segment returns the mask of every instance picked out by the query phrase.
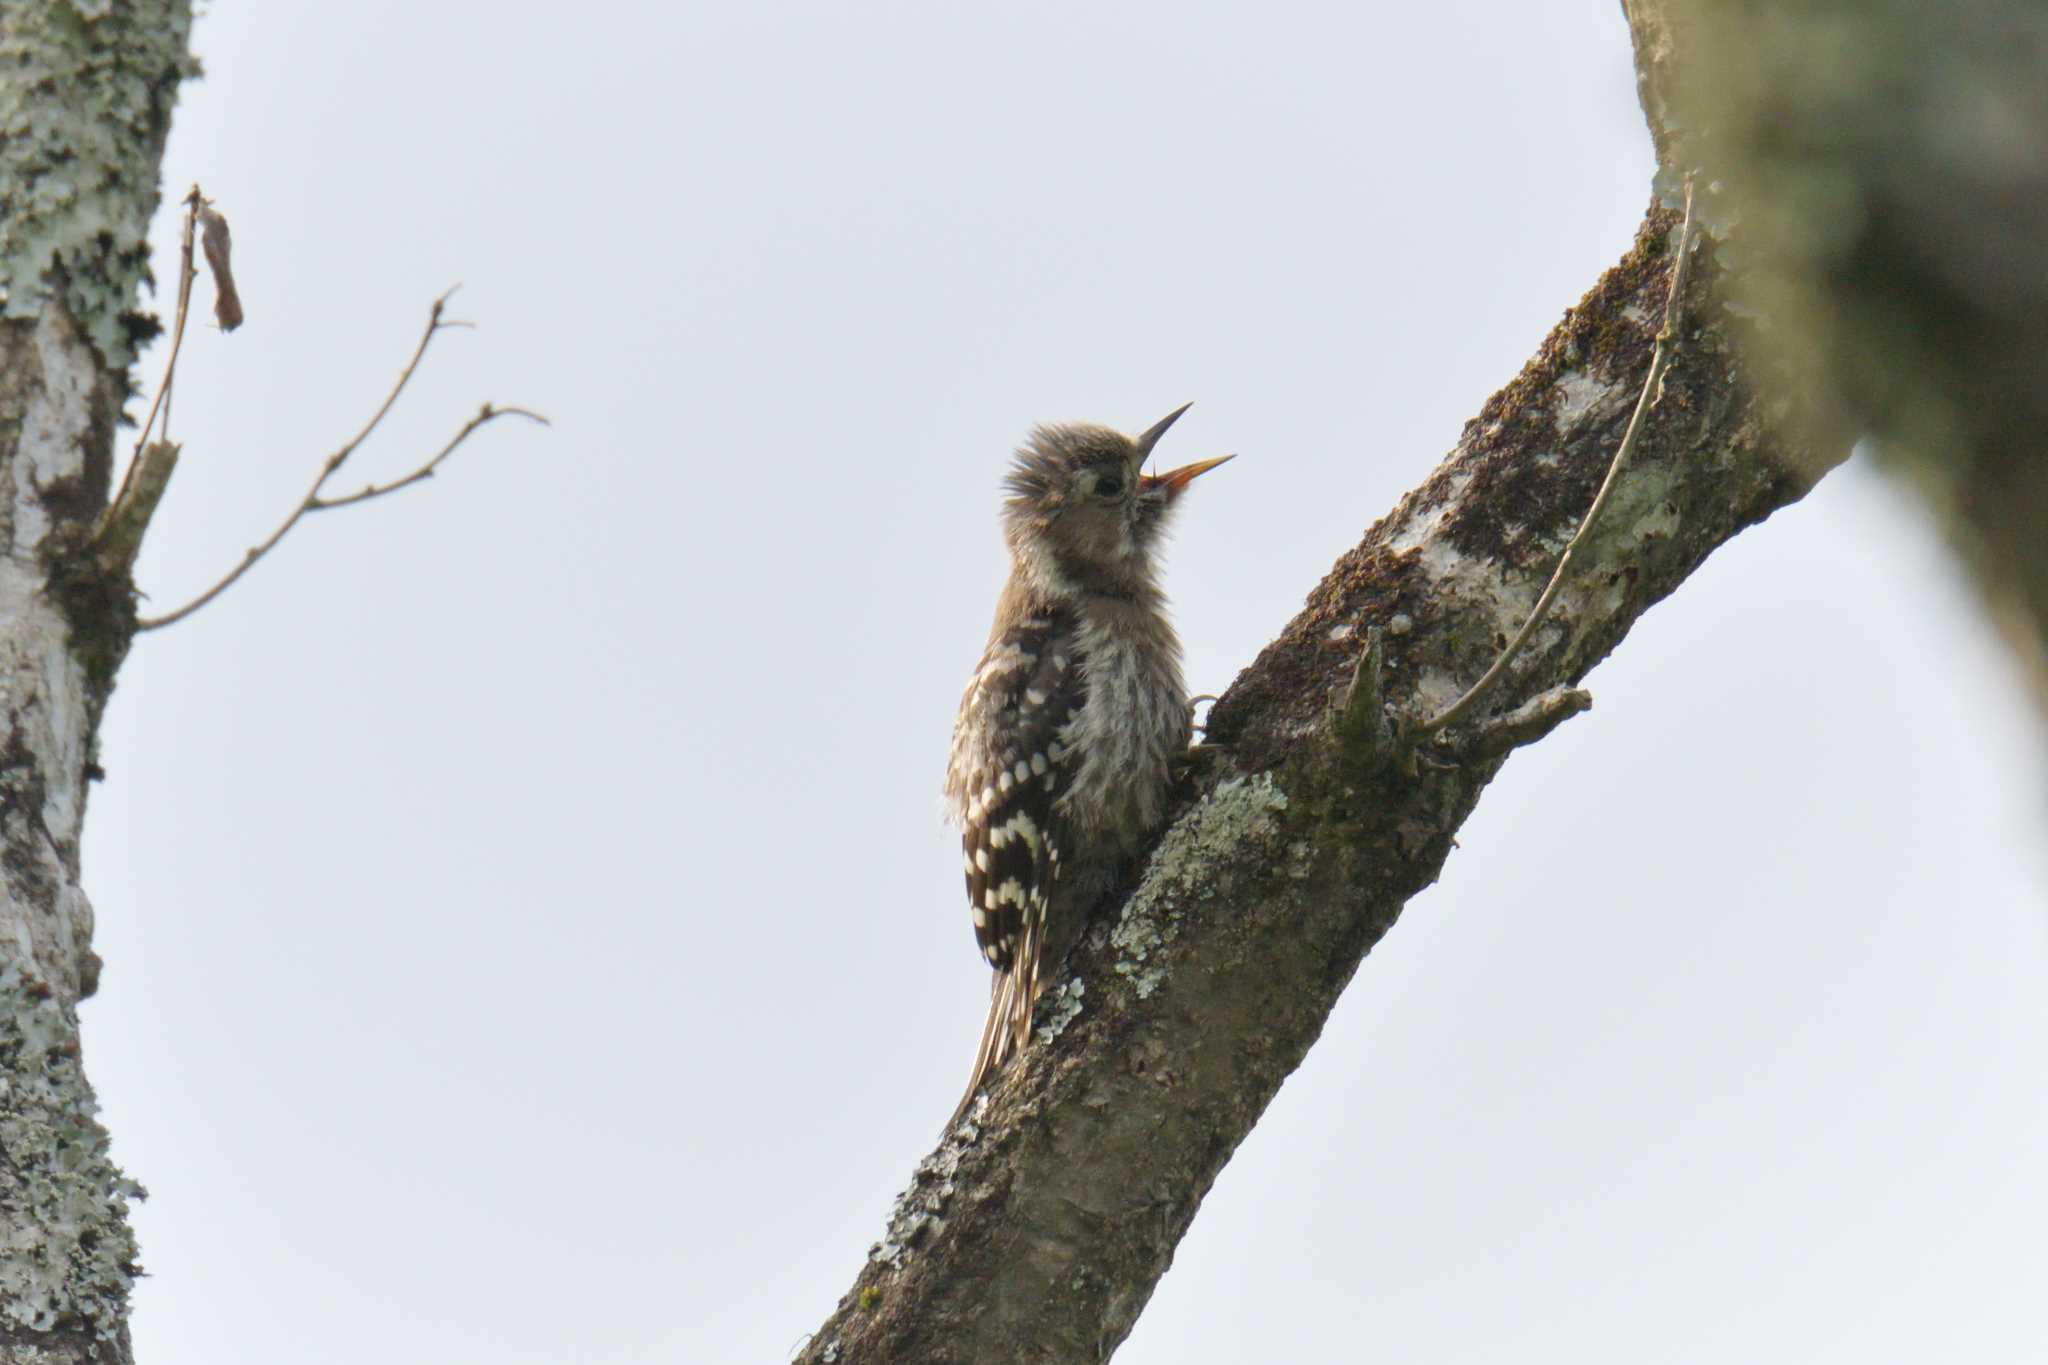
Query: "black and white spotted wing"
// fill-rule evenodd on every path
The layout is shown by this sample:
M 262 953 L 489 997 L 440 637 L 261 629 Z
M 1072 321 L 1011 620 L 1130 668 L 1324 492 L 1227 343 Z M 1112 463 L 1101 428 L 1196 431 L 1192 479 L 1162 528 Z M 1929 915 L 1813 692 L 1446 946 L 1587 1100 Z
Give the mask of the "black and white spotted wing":
M 1036 962 L 1020 962 L 1025 944 L 1042 945 L 1046 903 L 1058 865 L 1054 811 L 1064 777 L 1062 733 L 1085 699 L 1073 649 L 1073 629 L 1063 615 L 1030 617 L 992 641 L 962 703 L 966 751 L 956 753 L 966 883 L 977 940 L 987 962 L 1001 974 L 1022 966 L 1035 978 Z

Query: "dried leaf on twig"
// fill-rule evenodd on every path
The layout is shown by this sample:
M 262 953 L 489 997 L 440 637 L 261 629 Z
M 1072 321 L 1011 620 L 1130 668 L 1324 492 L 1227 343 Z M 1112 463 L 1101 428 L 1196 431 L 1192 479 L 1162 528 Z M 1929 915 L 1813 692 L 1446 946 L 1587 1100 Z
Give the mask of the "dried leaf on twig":
M 244 314 L 231 271 L 231 234 L 225 218 L 208 203 L 202 202 L 199 212 L 203 253 L 216 284 L 215 312 L 217 321 L 223 331 L 233 331 L 244 321 Z

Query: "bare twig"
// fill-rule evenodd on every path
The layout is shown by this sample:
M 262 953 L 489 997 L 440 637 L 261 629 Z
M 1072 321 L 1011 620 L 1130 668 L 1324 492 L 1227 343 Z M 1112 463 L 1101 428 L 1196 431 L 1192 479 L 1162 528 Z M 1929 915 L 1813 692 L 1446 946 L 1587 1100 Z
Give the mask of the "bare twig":
M 196 182 L 184 200 L 187 210 L 181 236 L 181 254 L 178 295 L 170 349 L 162 378 L 139 434 L 121 485 L 110 507 L 109 520 L 127 497 L 160 410 L 163 417 L 163 440 L 168 440 L 170 393 L 186 325 L 192 288 L 195 279 L 194 244 L 195 225 L 204 199 Z
M 524 408 L 484 405 L 436 455 L 410 474 L 387 485 L 371 485 L 357 493 L 326 500 L 320 494 L 328 481 L 379 426 L 410 382 L 434 337 L 443 329 L 471 325 L 444 317 L 447 302 L 454 292 L 452 288 L 434 301 L 427 325 L 401 373 L 377 410 L 357 433 L 324 460 L 308 492 L 269 537 L 246 552 L 241 562 L 197 597 L 167 614 L 137 621 L 137 631 L 157 629 L 186 618 L 221 594 L 278 544 L 306 513 L 365 501 L 425 479 L 476 430 L 501 416 L 517 416 L 545 424 L 547 419 Z
M 1473 743 L 1473 753 L 1479 757 L 1494 757 L 1540 740 L 1570 717 L 1592 708 L 1591 694 L 1578 688 L 1558 687 L 1541 693 L 1506 714 L 1491 718 L 1482 726 Z
M 1544 590 L 1522 626 L 1502 650 L 1486 673 L 1461 697 L 1441 713 L 1417 726 L 1416 734 L 1437 732 L 1463 719 L 1502 676 L 1545 615 L 1560 588 L 1576 551 L 1587 541 L 1635 445 L 1646 413 L 1661 395 L 1662 383 L 1681 315 L 1683 290 L 1690 251 L 1693 217 L 1693 186 L 1688 178 L 1674 266 L 1662 325 L 1655 339 L 1650 366 L 1629 423 L 1599 489 L 1573 537 L 1566 546 Z
M 500 417 L 517 416 L 545 425 L 549 425 L 547 417 L 526 408 L 485 403 L 477 414 L 470 418 L 438 452 L 421 466 L 404 476 L 385 484 L 371 484 L 353 493 L 330 498 L 310 497 L 305 511 L 324 511 L 355 504 L 388 494 L 433 476 L 437 467 L 478 428 Z

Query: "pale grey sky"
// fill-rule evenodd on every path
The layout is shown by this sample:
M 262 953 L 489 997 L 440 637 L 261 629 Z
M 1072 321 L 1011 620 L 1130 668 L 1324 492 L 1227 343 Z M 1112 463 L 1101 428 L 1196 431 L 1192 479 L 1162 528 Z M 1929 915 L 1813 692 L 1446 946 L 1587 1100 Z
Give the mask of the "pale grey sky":
M 147 1365 L 391 1361 L 780 1361 L 843 1291 L 962 1083 L 987 995 L 936 798 L 950 716 L 1002 576 L 995 489 L 1006 453 L 1033 421 L 1074 417 L 1138 428 L 1191 398 L 1170 455 L 1242 454 L 1191 496 L 1169 573 L 1195 686 L 1219 692 L 1629 241 L 1647 198 L 1650 163 L 1616 5 L 1492 1 L 1421 6 L 270 3 L 210 7 L 166 159 L 170 199 L 198 179 L 232 218 L 248 325 L 188 338 L 173 415 L 186 454 L 139 572 L 158 609 L 195 592 L 265 533 L 386 386 L 441 288 L 481 330 L 447 335 L 357 476 L 405 470 L 487 397 L 549 412 L 553 430 L 491 429 L 424 489 L 305 525 L 240 587 L 185 625 L 138 641 L 110 713 L 85 850 L 106 980 L 84 1013 L 88 1060 L 122 1163 L 149 1188 L 134 1333 Z M 2020 1362 L 2047 1356 L 2048 892 L 2041 740 L 1948 561 L 1890 489 L 1856 464 L 1716 558 L 1590 678 L 1597 709 L 1511 764 L 1209 1199 L 1119 1365 L 1266 1360 Z

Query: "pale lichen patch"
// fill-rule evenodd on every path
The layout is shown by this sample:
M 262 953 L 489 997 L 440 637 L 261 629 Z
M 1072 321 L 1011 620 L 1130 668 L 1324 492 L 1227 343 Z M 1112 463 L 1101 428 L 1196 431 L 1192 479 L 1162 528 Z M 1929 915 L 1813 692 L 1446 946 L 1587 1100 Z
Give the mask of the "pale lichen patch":
M 1626 476 L 1616 486 L 1600 522 L 1596 525 L 1591 548 L 1600 564 L 1630 559 L 1645 541 L 1673 536 L 1679 528 L 1680 518 L 1674 501 L 1678 472 L 1663 464 L 1639 463 L 1631 466 Z
M 1140 999 L 1149 997 L 1164 980 L 1164 969 L 1153 960 L 1153 951 L 1177 936 L 1181 908 L 1196 900 L 1212 897 L 1217 872 L 1246 844 L 1269 847 L 1277 841 L 1281 826 L 1276 813 L 1287 809 L 1288 799 L 1269 772 L 1250 778 L 1232 778 L 1220 784 L 1171 828 L 1150 860 L 1141 886 L 1127 903 L 1109 939 L 1118 956 L 1112 970 L 1131 981 Z
M 1432 666 L 1422 669 L 1416 678 L 1414 693 L 1418 710 L 1426 714 L 1434 715 L 1453 704 L 1464 694 L 1469 682 L 1441 667 Z
M 13 551 L 21 553 L 42 549 L 53 519 L 42 498 L 45 491 L 61 481 L 82 478 L 85 462 L 84 442 L 94 427 L 93 397 L 99 376 L 92 356 L 58 312 L 46 309 L 37 319 L 32 352 L 42 361 L 39 383 L 30 391 L 9 470 L 11 505 L 8 509 Z
M 107 1136 L 94 1117 L 97 1106 L 79 1063 L 75 1020 L 48 988 L 11 964 L 0 971 L 0 1144 L 9 1159 L 0 1165 L 0 1206 L 6 1213 L 0 1240 L 0 1318 L 8 1328 L 41 1332 L 85 1326 L 101 1338 L 113 1338 L 127 1316 L 129 1291 L 137 1274 L 137 1247 L 124 1215 L 127 1201 L 144 1197 L 142 1189 L 119 1171 L 108 1155 Z
M 1561 376 L 1555 383 L 1558 399 L 1554 415 L 1556 427 L 1561 432 L 1572 432 L 1588 414 L 1618 392 L 1616 386 L 1598 379 L 1585 369 L 1576 369 Z
M 1036 1028 L 1035 1036 L 1042 1044 L 1048 1044 L 1063 1032 L 1068 1024 L 1082 1012 L 1085 982 L 1075 975 L 1047 994 L 1038 1006 L 1039 1015 L 1045 1021 Z
M 1634 524 L 1633 535 L 1639 541 L 1660 538 L 1669 538 L 1675 535 L 1680 525 L 1680 517 L 1675 503 L 1665 500 L 1649 508 Z
M 1498 577 L 1498 568 L 1491 559 L 1466 555 L 1453 544 L 1448 536 L 1439 535 L 1422 542 L 1415 559 L 1418 570 L 1440 589 L 1448 589 L 1464 595 L 1476 595 L 1476 600 L 1488 600 L 1492 584 Z
M 980 1138 L 980 1127 L 974 1120 L 984 1114 L 989 1101 L 985 1093 L 977 1097 L 969 1111 L 970 1118 L 954 1125 L 938 1148 L 922 1160 L 914 1170 L 911 1182 L 893 1204 L 884 1238 L 870 1248 L 868 1260 L 881 1262 L 900 1270 L 912 1248 L 943 1226 L 945 1208 L 956 1191 L 956 1178 L 965 1152 Z
M 56 287 L 107 367 L 125 368 L 134 354 L 131 328 L 140 286 L 148 277 L 147 228 L 158 201 L 158 164 L 178 81 L 198 70 L 187 49 L 191 16 L 188 0 L 158 6 L 117 8 L 107 0 L 72 0 L 69 5 L 10 6 L 0 29 L 0 63 L 8 77 L 0 86 L 0 183 L 9 186 L 8 210 L 0 216 L 0 316 L 25 320 L 42 314 Z
M 1449 516 L 1459 508 L 1472 476 L 1462 472 L 1448 478 L 1441 500 L 1424 509 L 1410 511 L 1388 537 L 1386 544 L 1390 553 L 1400 555 L 1442 539 L 1442 529 Z

